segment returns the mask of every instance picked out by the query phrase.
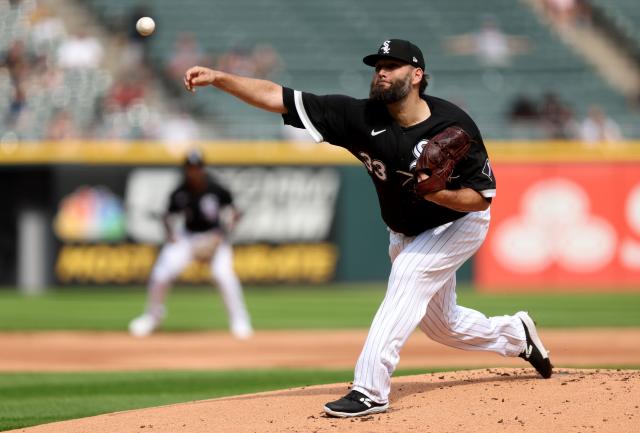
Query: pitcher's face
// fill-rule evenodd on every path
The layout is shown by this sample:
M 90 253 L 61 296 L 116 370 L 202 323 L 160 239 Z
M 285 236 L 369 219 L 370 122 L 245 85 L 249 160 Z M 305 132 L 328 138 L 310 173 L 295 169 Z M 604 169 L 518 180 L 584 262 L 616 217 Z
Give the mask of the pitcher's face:
M 415 69 L 413 66 L 394 60 L 385 59 L 377 61 L 370 88 L 370 99 L 379 101 L 388 104 L 397 102 L 403 99 L 410 93 Z

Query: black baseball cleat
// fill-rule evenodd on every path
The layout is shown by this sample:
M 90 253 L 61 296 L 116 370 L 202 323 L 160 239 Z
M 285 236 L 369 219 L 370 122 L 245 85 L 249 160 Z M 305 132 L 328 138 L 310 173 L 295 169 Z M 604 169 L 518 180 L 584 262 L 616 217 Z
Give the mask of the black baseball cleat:
M 335 401 L 327 403 L 324 407 L 326 414 L 336 417 L 353 417 L 384 412 L 388 409 L 389 403 L 380 404 L 373 401 L 363 393 L 353 390 L 343 397 Z
M 519 312 L 515 315 L 520 319 L 523 324 L 526 336 L 526 343 L 525 350 L 518 356 L 529 362 L 543 378 L 550 378 L 552 374 L 552 365 L 549 358 L 548 352 L 544 347 L 537 333 L 536 327 L 534 322 L 527 312 Z

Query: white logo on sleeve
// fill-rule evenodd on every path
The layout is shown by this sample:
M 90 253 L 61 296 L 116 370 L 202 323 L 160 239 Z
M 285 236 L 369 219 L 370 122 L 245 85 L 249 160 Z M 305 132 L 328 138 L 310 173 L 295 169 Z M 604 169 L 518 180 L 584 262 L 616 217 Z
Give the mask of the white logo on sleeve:
M 492 170 L 489 159 L 487 158 L 485 162 L 484 166 L 482 170 L 482 174 L 483 174 L 493 181 L 492 174 Z
M 371 136 L 376 136 L 386 131 L 386 129 L 384 129 L 377 131 L 374 129 L 372 129 L 371 134 Z

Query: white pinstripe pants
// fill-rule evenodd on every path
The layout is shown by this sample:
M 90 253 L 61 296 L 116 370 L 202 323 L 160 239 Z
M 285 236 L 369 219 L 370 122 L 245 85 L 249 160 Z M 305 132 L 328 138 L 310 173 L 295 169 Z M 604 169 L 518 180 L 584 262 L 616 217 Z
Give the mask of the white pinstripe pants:
M 490 219 L 490 210 L 478 212 L 472 212 L 460 219 L 426 231 L 415 237 L 408 237 L 391 231 L 389 253 L 393 264 L 385 297 L 374 318 L 365 344 L 356 365 L 353 389 L 362 392 L 378 403 L 386 403 L 390 390 L 390 378 L 400 359 L 399 352 L 412 332 L 419 326 L 424 333 L 435 341 L 460 349 L 492 351 L 505 356 L 516 356 L 524 350 L 526 336 L 520 320 L 514 316 L 503 316 L 487 318 L 482 313 L 456 305 L 455 271 L 479 249 L 487 233 Z
M 244 300 L 241 283 L 235 272 L 233 262 L 233 252 L 231 244 L 225 239 L 218 246 L 210 262 L 211 275 L 217 284 L 228 314 L 231 329 L 244 330 L 251 328 L 250 319 Z M 182 235 L 175 243 L 168 243 L 164 245 L 152 270 L 149 285 L 148 291 L 158 290 L 155 283 L 171 284 L 175 279 L 191 262 L 193 258 L 194 243 L 198 234 L 190 233 Z M 148 305 L 147 310 L 152 311 L 164 305 Z M 156 298 L 150 292 L 149 299 L 150 303 Z

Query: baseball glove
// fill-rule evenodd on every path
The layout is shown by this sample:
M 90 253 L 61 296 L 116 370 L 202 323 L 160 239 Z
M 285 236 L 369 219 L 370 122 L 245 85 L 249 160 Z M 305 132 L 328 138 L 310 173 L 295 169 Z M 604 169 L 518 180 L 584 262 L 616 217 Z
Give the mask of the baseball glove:
M 452 173 L 455 166 L 467 153 L 471 145 L 472 139 L 462 128 L 456 126 L 452 126 L 443 130 L 428 141 L 417 161 L 416 169 L 414 174 L 415 182 L 415 193 L 421 197 L 427 194 L 439 191 L 446 188 L 446 182 Z M 418 177 L 419 173 L 424 173 L 430 176 L 426 179 L 421 181 Z
M 195 234 L 192 240 L 192 249 L 193 257 L 195 260 L 207 262 L 212 258 L 222 240 L 222 235 L 217 232 L 207 232 Z

